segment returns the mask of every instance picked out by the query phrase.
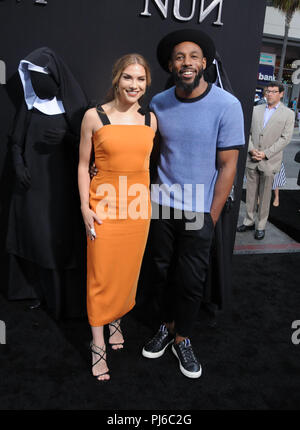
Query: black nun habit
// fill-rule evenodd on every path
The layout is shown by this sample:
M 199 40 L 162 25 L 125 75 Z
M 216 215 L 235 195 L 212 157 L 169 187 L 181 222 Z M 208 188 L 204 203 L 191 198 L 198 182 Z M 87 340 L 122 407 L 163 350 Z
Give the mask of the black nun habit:
M 232 257 L 234 245 L 237 217 L 237 203 L 236 196 L 237 192 L 236 188 L 237 178 L 236 176 L 232 189 L 218 221 L 215 227 L 215 232 L 211 247 L 210 262 L 204 294 L 204 304 L 213 317 L 213 324 L 216 324 L 216 318 L 219 312 L 227 307 L 231 300 L 231 287 L 232 275 L 231 271 L 232 265 Z M 214 62 L 204 71 L 204 77 L 206 81 L 212 83 L 233 94 L 233 90 L 220 56 L 216 51 Z
M 66 65 L 51 49 L 44 47 L 34 51 L 19 63 L 19 73 L 24 91 L 24 101 L 16 118 L 11 140 L 13 162 L 16 174 L 16 186 L 11 202 L 7 241 L 7 251 L 12 256 L 10 275 L 9 298 L 28 298 L 30 286 L 38 297 L 43 300 L 56 318 L 61 315 L 68 275 L 66 271 L 75 269 L 82 265 L 80 254 L 82 246 L 82 227 L 77 181 L 78 147 L 81 121 L 87 106 L 87 100 L 79 85 Z

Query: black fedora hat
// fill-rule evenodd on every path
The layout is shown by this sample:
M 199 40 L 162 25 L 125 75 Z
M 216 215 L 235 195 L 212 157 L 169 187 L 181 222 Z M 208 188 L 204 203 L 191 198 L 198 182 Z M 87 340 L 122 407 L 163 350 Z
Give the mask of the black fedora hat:
M 207 61 L 207 67 L 212 64 L 215 56 L 215 45 L 212 39 L 207 34 L 200 30 L 188 29 L 181 29 L 168 34 L 159 42 L 157 49 L 157 57 L 160 64 L 163 69 L 169 72 L 168 63 L 171 57 L 172 52 L 174 47 L 178 44 L 184 42 L 193 42 L 200 46 Z

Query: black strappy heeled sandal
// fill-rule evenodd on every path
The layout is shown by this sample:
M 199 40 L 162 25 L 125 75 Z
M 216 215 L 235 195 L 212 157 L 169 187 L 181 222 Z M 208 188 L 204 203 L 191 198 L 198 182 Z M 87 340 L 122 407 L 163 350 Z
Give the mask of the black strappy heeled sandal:
M 118 332 L 123 336 L 123 334 L 121 330 L 120 323 L 121 320 L 119 319 L 114 321 L 110 323 L 109 322 L 109 326 L 111 326 L 115 329 L 114 330 L 109 336 L 109 340 L 116 332 Z M 122 345 L 122 347 L 118 348 L 113 348 L 111 349 L 116 350 L 123 349 L 124 345 L 124 338 L 123 338 L 123 342 L 115 343 L 109 343 L 111 346 L 112 347 L 116 345 Z
M 96 363 L 92 363 L 92 368 L 102 360 L 104 360 L 106 363 L 107 361 L 105 357 L 106 350 L 92 343 L 92 340 L 90 343 L 90 348 L 92 353 L 93 353 L 100 357 L 94 362 Z M 98 378 L 101 376 L 105 375 L 109 375 L 109 370 L 101 374 L 96 375 L 92 375 L 94 376 L 100 381 L 107 381 L 111 378 L 107 379 L 103 379 L 99 380 Z M 98 352 L 99 351 L 101 352 Z

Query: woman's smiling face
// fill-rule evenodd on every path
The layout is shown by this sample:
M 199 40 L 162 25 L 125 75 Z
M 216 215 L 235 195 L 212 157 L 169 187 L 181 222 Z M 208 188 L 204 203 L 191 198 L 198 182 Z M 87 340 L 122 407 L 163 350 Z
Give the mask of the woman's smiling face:
M 145 93 L 147 85 L 146 73 L 144 67 L 139 64 L 131 64 L 124 69 L 119 80 L 117 94 L 118 98 L 122 101 L 128 103 L 133 103 L 137 102 L 140 98 Z

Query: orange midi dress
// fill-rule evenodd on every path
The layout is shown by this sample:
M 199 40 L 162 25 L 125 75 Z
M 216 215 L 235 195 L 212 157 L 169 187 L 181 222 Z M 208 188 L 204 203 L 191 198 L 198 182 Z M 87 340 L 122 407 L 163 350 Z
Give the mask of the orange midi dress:
M 116 125 L 110 124 L 108 118 L 104 113 L 98 112 L 104 126 L 93 134 L 93 144 L 95 156 L 95 162 L 98 172 L 91 180 L 89 201 L 90 207 L 98 216 L 102 220 L 102 224 L 94 223 L 96 235 L 95 240 L 87 239 L 87 309 L 90 326 L 102 326 L 123 316 L 134 307 L 138 279 L 148 234 L 151 215 L 151 208 L 149 188 L 149 163 L 150 155 L 153 145 L 154 131 L 150 126 L 150 113 L 145 114 L 145 125 Z

